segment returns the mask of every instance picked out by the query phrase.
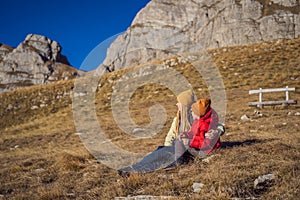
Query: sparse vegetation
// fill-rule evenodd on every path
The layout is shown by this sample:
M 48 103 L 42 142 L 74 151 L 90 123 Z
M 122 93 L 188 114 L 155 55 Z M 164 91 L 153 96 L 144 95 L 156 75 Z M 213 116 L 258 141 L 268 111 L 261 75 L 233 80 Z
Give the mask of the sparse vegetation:
M 74 124 L 70 94 L 73 88 L 74 80 L 62 81 L 46 85 L 29 87 L 0 94 L 0 195 L 4 199 L 112 199 L 118 196 L 148 194 L 153 195 L 174 196 L 174 199 L 229 199 L 234 198 L 285 199 L 296 199 L 300 196 L 299 165 L 300 155 L 299 116 L 295 114 L 300 112 L 299 104 L 285 108 L 281 106 L 267 107 L 260 111 L 262 115 L 254 113 L 255 108 L 248 107 L 248 101 L 257 101 L 257 96 L 248 94 L 249 89 L 285 87 L 283 86 L 296 87 L 296 92 L 291 92 L 291 99 L 300 100 L 299 84 L 300 80 L 300 39 L 273 41 L 243 46 L 216 49 L 209 51 L 221 73 L 225 84 L 227 98 L 226 133 L 222 138 L 223 146 L 208 163 L 199 160 L 171 171 L 160 171 L 144 174 L 135 174 L 127 178 L 121 178 L 116 171 L 100 163 L 87 151 L 76 133 Z M 158 102 L 165 107 L 167 114 L 167 122 L 163 130 L 152 139 L 146 140 L 132 140 L 118 128 L 113 119 L 110 106 L 110 99 L 115 82 L 130 68 L 103 75 L 100 80 L 95 103 L 99 122 L 114 143 L 124 148 L 132 147 L 131 151 L 149 152 L 162 144 L 172 119 L 176 112 L 176 98 L 168 88 L 153 84 L 143 86 L 136 90 L 130 102 L 131 115 L 138 124 L 149 124 L 148 108 Z M 203 79 L 190 64 L 181 63 L 172 66 L 189 80 L 198 97 L 209 95 Z M 253 182 L 260 175 L 273 173 L 276 177 L 273 186 L 260 190 L 253 188 Z M 192 184 L 200 181 L 204 186 L 200 193 L 193 193 Z M 281 98 L 280 94 L 266 94 L 265 98 Z M 240 117 L 246 113 L 252 121 L 241 121 Z M 164 61 L 154 61 L 158 64 Z
M 129 29 L 132 30 L 130 29 L 139 28 L 144 28 L 144 25 L 140 23 L 137 23 L 131 26 L 130 27 Z
M 272 2 L 269 0 L 257 0 L 262 6 L 263 4 L 263 16 L 266 16 L 274 14 L 275 12 L 280 10 L 287 11 L 288 11 L 294 14 L 299 14 L 300 10 L 300 7 L 298 6 L 288 7 L 281 5 L 280 5 L 277 3 Z

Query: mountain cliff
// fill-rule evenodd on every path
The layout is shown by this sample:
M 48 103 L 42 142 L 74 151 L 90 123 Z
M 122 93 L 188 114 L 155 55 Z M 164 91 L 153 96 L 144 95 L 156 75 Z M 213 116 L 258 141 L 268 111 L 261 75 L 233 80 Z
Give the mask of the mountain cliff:
M 152 0 L 148 5 L 139 12 L 126 32 L 119 36 L 112 44 L 108 50 L 104 64 L 110 71 L 155 60 L 160 59 L 179 53 L 186 52 L 191 52 L 206 49 L 210 49 L 228 46 L 235 46 L 281 38 L 291 39 L 300 37 L 300 0 L 193 0 L 181 0 L 177 1 L 169 0 Z
M 10 90 L 21 87 L 40 84 L 49 83 L 54 81 L 70 79 L 76 77 L 80 73 L 76 69 L 72 67 L 65 56 L 61 54 L 62 48 L 59 43 L 41 35 L 29 34 L 24 41 L 19 44 L 16 48 L 11 47 L 4 44 L 0 44 L 0 92 Z

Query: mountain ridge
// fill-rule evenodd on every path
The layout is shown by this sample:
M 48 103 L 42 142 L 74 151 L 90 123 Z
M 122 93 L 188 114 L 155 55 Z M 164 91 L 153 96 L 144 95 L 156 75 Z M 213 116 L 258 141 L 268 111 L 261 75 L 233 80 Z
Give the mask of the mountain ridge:
M 61 54 L 62 48 L 59 43 L 41 35 L 33 34 L 28 34 L 23 42 L 22 42 L 15 48 L 9 46 L 4 44 L 0 44 L 0 92 L 11 90 L 21 87 L 40 84 L 45 84 L 64 79 L 72 79 L 83 73 L 83 72 L 76 69 L 71 66 L 66 56 Z

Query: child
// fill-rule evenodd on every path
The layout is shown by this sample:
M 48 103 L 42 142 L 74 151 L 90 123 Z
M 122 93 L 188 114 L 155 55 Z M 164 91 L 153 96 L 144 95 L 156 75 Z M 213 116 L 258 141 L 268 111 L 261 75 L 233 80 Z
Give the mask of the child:
M 181 141 L 183 141 L 180 147 L 180 142 L 175 145 L 175 150 L 177 144 L 178 149 L 182 148 L 182 144 L 188 152 L 193 156 L 205 155 L 212 152 L 212 151 L 221 147 L 220 135 L 217 130 L 220 125 L 218 121 L 218 116 L 216 112 L 211 107 L 211 99 L 201 99 L 192 105 L 192 112 L 194 116 L 194 121 L 190 131 L 182 133 L 179 137 L 179 141 Z M 185 152 L 176 152 L 176 157 Z

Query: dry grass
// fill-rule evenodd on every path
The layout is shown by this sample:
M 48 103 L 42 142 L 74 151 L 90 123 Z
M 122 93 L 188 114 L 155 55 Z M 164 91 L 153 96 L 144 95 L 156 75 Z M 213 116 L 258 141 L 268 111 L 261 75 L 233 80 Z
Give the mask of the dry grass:
M 266 16 L 271 15 L 275 13 L 280 10 L 287 11 L 292 12 L 290 13 L 298 14 L 300 11 L 300 10 L 299 6 L 289 7 L 287 7 L 280 5 L 274 3 L 269 0 L 257 0 L 262 6 L 263 4 L 263 16 Z
M 248 107 L 247 102 L 257 100 L 257 95 L 248 95 L 248 89 L 283 87 L 298 87 L 300 82 L 300 39 L 260 43 L 246 46 L 217 49 L 210 51 L 223 77 L 226 89 L 227 100 L 226 127 L 228 132 L 222 137 L 223 145 L 208 164 L 199 160 L 168 172 L 161 170 L 153 173 L 134 175 L 124 179 L 118 176 L 116 171 L 101 164 L 86 150 L 76 133 L 73 118 L 71 100 L 68 95 L 73 87 L 73 81 L 63 81 L 53 84 L 30 87 L 0 94 L 0 151 L 0 194 L 2 199 L 111 199 L 120 196 L 147 194 L 154 195 L 173 196 L 177 199 L 222 199 L 255 197 L 261 199 L 296 199 L 300 196 L 299 165 L 300 156 L 299 117 L 294 114 L 300 111 L 299 106 L 290 106 L 286 108 L 279 106 L 267 107 L 261 111 L 263 116 L 254 115 L 255 108 Z M 167 122 L 162 131 L 150 140 L 132 140 L 120 130 L 113 120 L 110 105 L 110 98 L 115 81 L 130 68 L 103 76 L 100 81 L 101 85 L 96 95 L 96 107 L 99 120 L 113 142 L 122 147 L 132 146 L 134 151 L 148 152 L 163 144 L 163 140 L 176 110 L 176 99 L 172 92 L 163 86 L 149 85 L 139 88 L 133 96 L 130 104 L 131 114 L 136 123 L 141 125 L 149 123 L 148 108 L 155 103 L 160 102 L 167 111 Z M 208 95 L 205 84 L 192 66 L 180 64 L 173 67 L 193 83 L 194 88 L 205 88 L 196 91 L 198 97 Z M 276 178 L 272 186 L 263 190 L 253 189 L 253 182 L 260 175 L 274 173 Z M 195 182 L 202 182 L 204 186 L 200 193 L 193 193 L 191 185 Z M 263 99 L 284 98 L 284 94 L 265 95 Z M 291 93 L 291 99 L 300 99 L 300 94 L 299 90 Z M 252 121 L 241 121 L 240 117 L 246 113 Z M 37 109 L 30 109 L 35 105 L 40 107 Z M 40 104 L 48 104 L 44 108 Z

